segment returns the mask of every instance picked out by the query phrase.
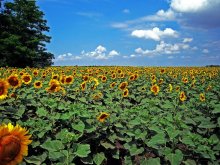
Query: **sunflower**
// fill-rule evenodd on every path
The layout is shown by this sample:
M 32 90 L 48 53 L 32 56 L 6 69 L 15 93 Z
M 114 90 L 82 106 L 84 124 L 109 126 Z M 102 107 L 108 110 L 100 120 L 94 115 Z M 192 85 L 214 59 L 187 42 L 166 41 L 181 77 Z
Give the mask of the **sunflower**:
M 172 84 L 169 84 L 169 92 L 172 92 L 173 88 Z
M 203 101 L 201 102 L 205 101 L 205 96 L 202 92 L 200 95 L 200 101 Z
M 66 76 L 65 80 L 65 84 L 72 84 L 73 82 L 73 76 L 71 75 L 67 76 Z
M 165 73 L 165 69 L 163 67 L 160 71 L 161 74 L 164 74 Z
M 34 83 L 34 87 L 38 89 L 42 87 L 42 82 L 40 81 L 35 81 Z
M 98 121 L 103 123 L 105 120 L 107 118 L 111 115 L 105 112 L 101 112 L 101 113 L 97 118 Z
M 157 95 L 160 90 L 159 86 L 156 84 L 151 87 L 151 92 L 155 93 L 153 94 L 156 95 Z
M 7 97 L 8 89 L 9 86 L 8 82 L 2 79 L 0 79 L 0 100 L 5 99 Z
M 110 85 L 110 88 L 114 88 L 114 87 L 116 84 L 116 82 L 112 82 Z
M 59 78 L 59 74 L 56 74 L 52 73 L 52 79 L 54 79 L 58 80 Z
M 128 97 L 129 93 L 128 89 L 124 89 L 126 90 L 123 90 L 123 97 Z
M 27 74 L 23 74 L 25 75 L 22 75 L 22 82 L 27 85 L 31 83 L 32 79 L 31 75 Z
M 12 87 L 15 88 L 17 88 L 21 86 L 21 80 L 19 80 L 17 75 L 15 73 L 14 75 L 10 75 L 7 79 L 8 84 Z
M 179 97 L 182 102 L 186 100 L 187 98 L 184 91 L 182 91 L 181 93 L 180 91 L 180 96 Z
M 85 81 L 81 83 L 81 87 L 82 91 L 84 91 L 86 87 L 86 81 Z
M 102 82 L 106 82 L 107 81 L 107 77 L 106 76 L 102 76 Z
M 135 80 L 135 76 L 134 75 L 130 75 L 129 80 L 131 81 Z
M 180 90 L 180 86 L 176 86 L 176 91 L 179 91 Z
M 122 82 L 119 86 L 119 89 L 122 90 L 126 89 L 127 85 L 128 87 L 128 82 L 124 81 L 126 82 Z
M 61 87 L 59 81 L 58 81 L 54 79 L 52 79 L 52 81 L 51 79 L 49 83 L 50 87 L 46 88 L 47 92 L 57 92 L 61 90 Z
M 162 84 L 164 80 L 161 78 L 160 78 L 158 82 L 160 84 Z
M 31 140 L 30 139 L 31 135 L 27 135 L 28 133 L 28 131 L 24 128 L 18 125 L 14 126 L 10 123 L 8 125 L 2 124 L 4 125 L 0 125 L 0 164 L 3 165 L 16 165 L 22 162 L 23 157 L 28 155 L 28 145 L 33 141 Z
M 36 76 L 37 76 L 39 72 L 36 68 L 33 72 L 33 75 Z
M 65 80 L 66 76 L 65 75 L 61 75 L 60 79 L 60 83 L 63 84 L 65 84 Z
M 112 79 L 115 79 L 116 78 L 116 74 L 114 72 L 111 76 Z

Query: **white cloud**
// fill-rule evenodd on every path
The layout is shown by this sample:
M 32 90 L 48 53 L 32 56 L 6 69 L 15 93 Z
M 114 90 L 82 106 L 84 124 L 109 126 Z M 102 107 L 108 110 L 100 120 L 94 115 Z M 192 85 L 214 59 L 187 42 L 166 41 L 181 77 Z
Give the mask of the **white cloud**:
M 202 52 L 205 53 L 209 53 L 209 50 L 207 49 L 203 49 Z
M 130 10 L 128 9 L 124 9 L 122 12 L 126 14 L 129 14 L 130 12 Z
M 132 31 L 131 36 L 133 36 L 139 38 L 152 39 L 156 41 L 160 41 L 162 39 L 160 38 L 169 37 L 177 37 L 178 35 L 178 33 L 174 30 L 170 28 L 166 28 L 165 30 L 161 30 L 157 27 L 155 27 L 151 30 L 136 30 Z
M 160 42 L 160 43 L 156 45 L 155 49 L 151 50 L 148 49 L 144 50 L 141 48 L 139 48 L 135 49 L 135 53 L 142 55 L 153 56 L 161 54 L 166 54 L 170 55 L 171 54 L 175 54 L 180 53 L 181 50 L 185 50 L 190 48 L 191 47 L 187 44 L 183 43 L 178 43 L 172 44 L 166 43 L 163 41 Z
M 171 8 L 178 12 L 189 12 L 191 13 L 196 12 L 202 10 L 208 6 L 208 0 L 190 0 L 192 1 L 188 0 L 171 0 L 171 5 L 170 3 Z
M 191 0 L 193 1 L 185 0 L 171 0 L 170 3 L 170 8 L 175 11 L 176 15 L 178 15 L 177 19 L 180 24 L 187 27 L 192 27 L 198 29 L 198 28 L 209 29 L 213 28 L 220 27 L 220 9 L 219 11 L 220 5 L 220 0 Z
M 94 59 L 101 59 L 106 60 L 110 58 L 114 58 L 112 57 L 116 56 L 120 54 L 115 50 L 112 50 L 108 53 L 106 48 L 104 46 L 100 45 L 93 51 L 89 52 L 82 51 L 81 54 L 84 57 L 89 58 L 87 57 Z
M 64 54 L 58 55 L 58 57 L 53 61 L 64 61 L 73 60 L 77 60 L 82 59 L 82 57 L 73 55 L 72 53 L 66 53 Z
M 109 56 L 116 56 L 120 54 L 115 50 L 113 50 L 109 52 Z
M 183 43 L 188 43 L 193 41 L 193 38 L 184 38 L 183 41 Z

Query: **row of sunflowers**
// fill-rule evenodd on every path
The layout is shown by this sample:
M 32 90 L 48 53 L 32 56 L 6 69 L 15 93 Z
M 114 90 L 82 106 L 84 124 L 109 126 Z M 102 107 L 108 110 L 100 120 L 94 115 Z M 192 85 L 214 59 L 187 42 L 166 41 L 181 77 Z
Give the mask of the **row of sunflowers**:
M 19 164 L 105 164 L 112 162 L 119 164 L 165 164 L 169 163 L 173 164 L 202 163 L 218 163 L 220 144 L 218 133 L 220 122 L 220 103 L 219 68 L 195 67 L 101 67 L 86 67 L 73 66 L 69 67 L 28 68 L 0 68 L 0 109 L 1 113 L 0 120 L 0 165 Z

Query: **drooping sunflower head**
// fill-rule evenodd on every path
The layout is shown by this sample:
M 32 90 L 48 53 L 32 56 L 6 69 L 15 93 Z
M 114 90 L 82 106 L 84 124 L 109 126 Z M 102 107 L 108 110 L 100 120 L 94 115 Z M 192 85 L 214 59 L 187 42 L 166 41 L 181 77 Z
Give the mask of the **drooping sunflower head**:
M 5 99 L 7 97 L 8 89 L 9 86 L 8 82 L 2 79 L 0 79 L 0 100 Z
M 34 83 L 34 87 L 38 89 L 42 87 L 42 81 L 35 81 Z
M 20 87 L 21 85 L 21 81 L 18 77 L 18 75 L 14 74 L 15 75 L 10 75 L 7 79 L 7 81 L 11 87 L 16 88 Z
M 14 126 L 10 123 L 8 125 L 2 124 L 4 125 L 0 125 L 0 161 L 1 165 L 16 165 L 23 161 L 23 157 L 28 155 L 28 146 L 32 141 L 31 139 L 30 141 L 31 135 L 27 135 L 28 133 L 28 131 L 24 128 L 18 125 Z
M 28 74 L 24 74 L 23 76 L 22 74 L 22 82 L 27 85 L 31 83 L 32 79 L 32 76 Z
M 105 112 L 101 112 L 101 113 L 97 118 L 98 121 L 102 123 L 111 115 Z
M 155 93 L 153 94 L 156 95 L 157 95 L 160 90 L 159 86 L 156 84 L 151 87 L 151 92 Z

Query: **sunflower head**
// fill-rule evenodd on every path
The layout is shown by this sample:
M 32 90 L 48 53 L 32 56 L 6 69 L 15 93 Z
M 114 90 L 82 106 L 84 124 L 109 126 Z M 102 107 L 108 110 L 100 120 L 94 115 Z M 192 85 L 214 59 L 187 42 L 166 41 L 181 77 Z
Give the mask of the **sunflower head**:
M 17 88 L 21 86 L 21 80 L 19 80 L 18 75 L 14 74 L 15 75 L 10 75 L 7 79 L 8 84 L 12 87 L 15 88 Z
M 157 95 L 160 90 L 159 86 L 156 84 L 151 87 L 151 92 L 155 93 L 153 94 L 156 95 Z
M 202 93 L 200 95 L 200 101 L 204 102 L 205 100 L 205 95 L 206 94 Z
M 97 118 L 98 121 L 102 123 L 107 119 L 105 118 L 107 118 L 111 115 L 105 112 L 101 112 L 101 113 Z
M 28 133 L 28 131 L 24 128 L 18 125 L 14 126 L 10 123 L 8 125 L 2 124 L 4 125 L 0 125 L 0 161 L 1 165 L 16 165 L 22 162 L 23 157 L 28 155 L 28 145 L 33 141 L 31 140 L 30 139 L 31 135 L 27 135 Z
M 124 81 L 126 82 L 122 82 L 119 86 L 119 89 L 122 90 L 126 89 L 127 85 L 128 87 L 128 82 Z
M 27 74 L 23 74 L 25 75 L 22 75 L 22 82 L 27 85 L 31 83 L 32 79 L 31 75 Z
M 65 80 L 65 84 L 72 84 L 73 82 L 73 76 L 71 75 L 67 76 L 66 76 Z
M 129 91 L 130 90 L 127 89 L 123 90 L 123 95 L 122 93 L 123 97 L 128 97 L 129 93 Z
M 182 102 L 186 100 L 187 98 L 184 91 L 182 91 L 181 93 L 180 91 L 180 96 L 179 97 Z
M 34 87 L 38 89 L 42 87 L 42 82 L 40 81 L 35 81 L 34 83 Z
M 7 97 L 8 89 L 9 86 L 8 82 L 2 79 L 0 79 L 0 100 L 5 99 Z

